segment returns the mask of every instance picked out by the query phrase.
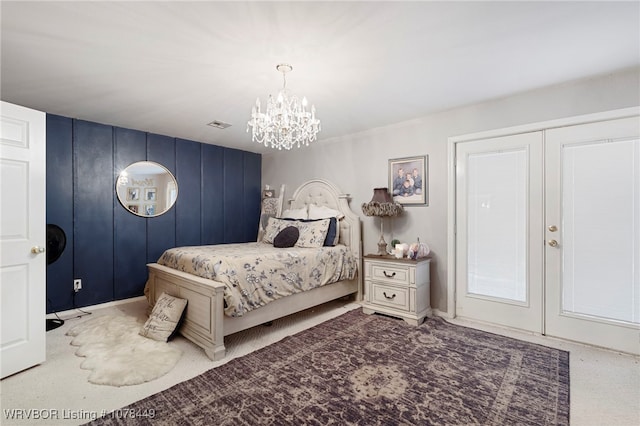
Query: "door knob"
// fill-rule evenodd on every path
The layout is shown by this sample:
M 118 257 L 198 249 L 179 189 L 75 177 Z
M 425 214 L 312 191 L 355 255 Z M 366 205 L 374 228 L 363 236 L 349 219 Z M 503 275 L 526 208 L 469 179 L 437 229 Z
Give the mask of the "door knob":
M 38 254 L 46 252 L 44 247 L 35 246 L 31 248 L 31 252 L 35 254 Z
M 558 242 L 557 241 L 553 239 L 548 241 L 549 246 L 553 247 L 557 247 L 558 246 Z
M 549 231 L 551 232 L 555 232 L 557 231 L 557 227 L 554 225 L 550 225 L 548 228 Z

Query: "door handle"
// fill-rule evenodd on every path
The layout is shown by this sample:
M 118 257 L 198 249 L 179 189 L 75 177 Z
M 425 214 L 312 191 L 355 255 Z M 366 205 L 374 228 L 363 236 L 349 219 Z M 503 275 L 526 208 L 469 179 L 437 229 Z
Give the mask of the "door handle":
M 553 239 L 548 241 L 548 245 L 552 247 L 556 247 L 558 246 L 558 242 L 555 240 Z
M 31 248 L 31 253 L 36 254 L 40 254 L 45 252 L 45 247 L 35 246 Z

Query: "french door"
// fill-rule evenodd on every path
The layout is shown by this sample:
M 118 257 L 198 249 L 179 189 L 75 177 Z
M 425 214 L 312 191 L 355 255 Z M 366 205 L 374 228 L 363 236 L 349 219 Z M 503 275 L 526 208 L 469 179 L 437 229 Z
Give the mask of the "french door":
M 640 119 L 635 117 L 550 129 L 515 135 L 456 143 L 456 315 L 473 319 L 633 353 L 640 352 Z
M 535 332 L 542 332 L 543 288 L 543 251 L 540 230 L 543 225 L 542 212 L 542 131 L 462 143 L 457 144 L 457 189 L 456 214 L 457 232 L 456 255 L 456 315 L 473 319 Z
M 632 353 L 640 353 L 640 119 L 636 117 L 554 129 L 546 132 L 546 251 L 546 334 Z

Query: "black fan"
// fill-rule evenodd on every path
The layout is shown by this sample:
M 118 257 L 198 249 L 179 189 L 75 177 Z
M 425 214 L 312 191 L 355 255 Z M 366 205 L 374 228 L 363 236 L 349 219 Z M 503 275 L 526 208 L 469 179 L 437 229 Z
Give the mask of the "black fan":
M 47 224 L 47 266 L 59 259 L 63 252 L 66 246 L 66 235 L 62 228 L 54 224 Z M 46 319 L 46 331 L 49 331 L 59 327 L 64 324 L 64 320 L 58 318 L 56 319 Z
M 47 224 L 47 263 L 48 265 L 56 261 L 62 254 L 66 246 L 66 236 L 64 231 L 58 225 L 52 224 Z

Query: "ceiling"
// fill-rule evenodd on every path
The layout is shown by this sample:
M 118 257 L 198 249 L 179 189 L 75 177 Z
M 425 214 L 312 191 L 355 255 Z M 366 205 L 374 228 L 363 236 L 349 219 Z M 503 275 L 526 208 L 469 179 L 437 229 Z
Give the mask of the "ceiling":
M 577 79 L 586 78 L 640 65 L 640 2 L 307 2 L 1 2 L 1 99 L 54 114 L 262 153 L 270 150 L 253 142 L 245 127 L 257 96 L 264 103 L 269 94 L 276 94 L 282 86 L 282 76 L 274 67 L 285 61 L 294 67 L 287 77 L 287 88 L 294 94 L 307 97 L 315 106 L 322 124 L 321 141 L 431 114 L 431 113 Z M 220 130 L 206 125 L 216 119 L 233 126 Z

